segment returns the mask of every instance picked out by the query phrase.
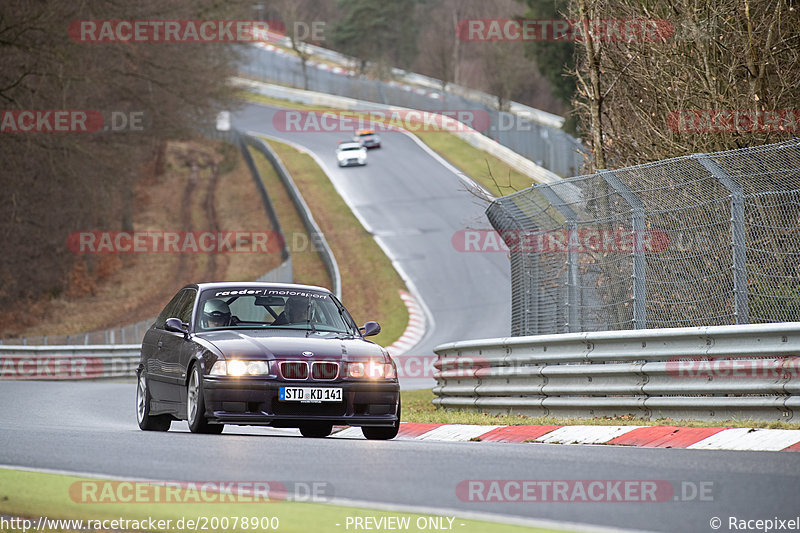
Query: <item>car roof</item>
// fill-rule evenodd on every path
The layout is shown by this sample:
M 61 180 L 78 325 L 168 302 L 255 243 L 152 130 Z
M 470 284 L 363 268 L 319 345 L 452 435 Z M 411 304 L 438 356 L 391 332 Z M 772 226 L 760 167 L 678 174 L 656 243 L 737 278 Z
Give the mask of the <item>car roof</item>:
M 361 144 L 354 142 L 343 142 L 339 144 L 339 149 L 357 148 L 361 148 Z
M 212 289 L 241 288 L 271 288 L 291 290 L 312 290 L 330 293 L 329 289 L 323 287 L 310 285 L 289 283 L 267 282 L 212 282 L 210 283 L 202 283 L 190 284 L 185 286 L 199 289 L 201 291 Z
M 363 135 L 374 134 L 374 130 L 368 129 L 370 130 L 360 130 L 355 133 L 358 135 Z

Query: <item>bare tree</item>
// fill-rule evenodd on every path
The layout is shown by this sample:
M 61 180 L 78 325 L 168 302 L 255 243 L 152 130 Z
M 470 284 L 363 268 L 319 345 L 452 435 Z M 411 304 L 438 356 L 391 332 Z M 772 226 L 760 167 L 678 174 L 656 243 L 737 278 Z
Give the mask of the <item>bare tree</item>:
M 67 31 L 71 22 L 84 20 L 211 19 L 235 18 L 236 5 L 220 5 L 213 0 L 202 0 L 191 5 L 146 1 L 125 4 L 113 1 L 77 2 L 10 0 L 0 5 L 0 99 L 6 118 L 21 110 L 92 110 L 102 114 L 109 129 L 95 132 L 45 133 L 2 132 L 0 186 L 4 192 L 0 196 L 0 238 L 5 252 L 0 256 L 0 303 L 34 301 L 63 293 L 76 272 L 90 272 L 94 266 L 91 261 L 71 254 L 66 244 L 69 232 L 96 229 L 129 229 L 134 202 L 132 190 L 156 156 L 165 139 L 197 135 L 233 97 L 226 80 L 236 62 L 236 52 L 230 45 L 138 42 L 94 43 L 72 41 Z M 120 131 L 110 122 L 113 117 L 142 118 L 141 124 Z
M 785 110 L 795 110 L 800 99 L 800 18 L 792 0 L 721 0 L 709 3 L 698 3 L 693 0 L 661 1 L 644 4 L 633 0 L 572 0 L 572 13 L 579 13 L 582 5 L 588 18 L 653 20 L 658 22 L 660 30 L 646 38 L 636 37 L 583 44 L 578 69 L 580 84 L 576 107 L 592 128 L 590 140 L 596 153 L 601 146 L 606 160 L 595 159 L 597 167 L 628 165 L 696 152 L 708 152 L 774 142 L 796 135 L 796 129 L 780 128 L 780 113 Z M 759 120 L 769 113 L 777 113 L 776 125 L 769 127 L 737 128 L 733 121 L 723 126 L 714 121 L 714 112 L 736 111 Z M 705 117 L 710 123 L 697 124 L 692 117 Z
M 434 4 L 421 6 L 422 13 L 418 19 L 425 22 L 420 37 L 420 47 L 423 51 L 415 64 L 416 68 L 437 78 L 442 81 L 442 90 L 445 91 L 449 83 L 459 83 L 459 69 L 461 58 L 461 40 L 456 32 L 459 22 L 466 17 L 471 8 L 468 2 L 461 0 L 443 0 Z
M 320 21 L 316 20 L 316 15 L 319 11 L 320 5 L 320 0 L 278 0 L 270 6 L 276 13 L 276 18 L 284 24 L 286 35 L 290 42 L 290 46 L 300 60 L 303 79 L 303 88 L 308 90 L 309 86 L 308 77 L 308 61 L 312 55 L 307 45 L 308 41 L 314 40 L 314 32 Z

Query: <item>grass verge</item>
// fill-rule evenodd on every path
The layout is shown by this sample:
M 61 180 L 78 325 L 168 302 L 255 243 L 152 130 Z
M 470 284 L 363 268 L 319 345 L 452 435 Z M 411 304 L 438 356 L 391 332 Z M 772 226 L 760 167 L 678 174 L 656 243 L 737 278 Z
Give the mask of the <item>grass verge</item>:
M 28 530 L 35 528 L 41 516 L 49 519 L 84 520 L 82 527 L 42 527 L 48 531 L 60 531 L 85 529 L 106 530 L 185 531 L 195 529 L 187 524 L 188 520 L 206 520 L 210 531 L 263 531 L 261 527 L 241 527 L 242 518 L 258 520 L 276 518 L 278 527 L 268 528 L 283 532 L 306 533 L 310 531 L 339 533 L 347 529 L 344 525 L 358 517 L 379 520 L 383 517 L 408 517 L 410 526 L 404 532 L 428 531 L 433 528 L 415 527 L 419 518 L 433 515 L 398 512 L 292 501 L 250 503 L 232 502 L 221 494 L 187 490 L 173 492 L 172 503 L 163 503 L 165 491 L 161 493 L 161 502 L 153 501 L 155 491 L 147 490 L 146 483 L 137 482 L 135 486 L 125 483 L 73 476 L 5 469 L 0 469 L 0 515 L 30 519 Z M 500 533 L 547 533 L 557 530 L 532 528 L 496 523 L 462 519 L 452 516 L 452 528 L 464 533 L 482 533 L 488 531 Z M 137 521 L 114 527 L 101 521 Z M 95 495 L 101 503 L 83 501 L 89 493 Z M 149 519 L 165 521 L 151 529 Z M 210 528 L 215 516 L 219 527 Z M 130 497 L 129 504 L 120 502 Z M 213 501 L 209 503 L 207 498 L 226 502 Z M 183 519 L 182 528 L 177 524 Z M 233 527 L 235 519 L 239 525 Z M 442 523 L 448 524 L 446 517 Z
M 310 244 L 310 239 L 300 216 L 294 207 L 289 194 L 271 164 L 259 151 L 248 147 L 264 184 L 269 194 L 291 255 L 293 274 L 296 282 L 326 287 L 330 287 L 332 282 L 330 277 L 319 254 Z
M 370 339 L 382 346 L 389 345 L 401 336 L 408 322 L 408 312 L 398 292 L 407 290 L 404 283 L 383 251 L 361 224 L 335 189 L 327 176 L 311 157 L 286 144 L 269 140 L 270 145 L 288 170 L 324 235 L 338 263 L 342 281 L 342 300 L 359 325 L 368 320 L 379 320 L 383 332 Z M 295 280 L 299 283 L 313 283 L 330 287 L 330 281 L 318 255 L 310 244 L 307 234 L 282 185 L 266 183 L 277 209 L 295 212 L 293 213 L 277 213 L 289 243 L 294 265 L 295 257 L 307 256 L 316 261 L 313 265 L 295 267 Z M 309 251 L 297 253 L 292 240 L 301 233 L 305 236 L 297 240 Z M 257 162 L 260 171 L 263 166 L 269 166 L 265 159 L 258 154 Z M 327 282 L 321 283 L 320 268 Z M 280 183 L 273 170 L 274 182 Z
M 661 425 L 688 427 L 723 427 L 730 428 L 737 427 L 783 429 L 800 429 L 800 423 L 769 422 L 750 420 L 705 421 L 687 420 L 676 420 L 669 418 L 663 418 L 652 420 L 644 420 L 630 416 L 618 417 L 574 418 L 540 417 L 530 417 L 519 414 L 493 414 L 461 410 L 449 410 L 437 409 L 432 402 L 434 395 L 431 390 L 401 391 L 403 411 L 403 422 L 411 422 L 445 424 L 498 425 L 610 425 L 663 426 Z

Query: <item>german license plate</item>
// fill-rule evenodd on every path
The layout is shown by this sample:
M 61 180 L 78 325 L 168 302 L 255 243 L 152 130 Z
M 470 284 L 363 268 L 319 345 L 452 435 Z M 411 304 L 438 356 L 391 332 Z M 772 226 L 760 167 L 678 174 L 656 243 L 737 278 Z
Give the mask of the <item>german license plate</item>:
M 334 402 L 338 401 L 342 401 L 342 388 L 317 387 L 279 387 L 279 401 L 297 401 L 305 403 L 316 403 L 330 401 Z

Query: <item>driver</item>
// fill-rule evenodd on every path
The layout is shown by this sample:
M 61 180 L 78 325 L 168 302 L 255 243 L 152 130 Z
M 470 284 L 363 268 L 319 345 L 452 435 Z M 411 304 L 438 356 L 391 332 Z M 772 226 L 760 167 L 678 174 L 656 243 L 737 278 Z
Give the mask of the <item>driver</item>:
M 214 328 L 223 327 L 230 325 L 231 319 L 231 312 L 227 303 L 220 299 L 212 299 L 205 302 L 203 309 L 203 317 L 206 327 Z
M 306 298 L 298 297 L 289 297 L 287 300 L 283 311 L 273 323 L 273 325 L 283 325 L 297 323 L 303 323 L 307 322 L 308 308 L 308 301 Z

